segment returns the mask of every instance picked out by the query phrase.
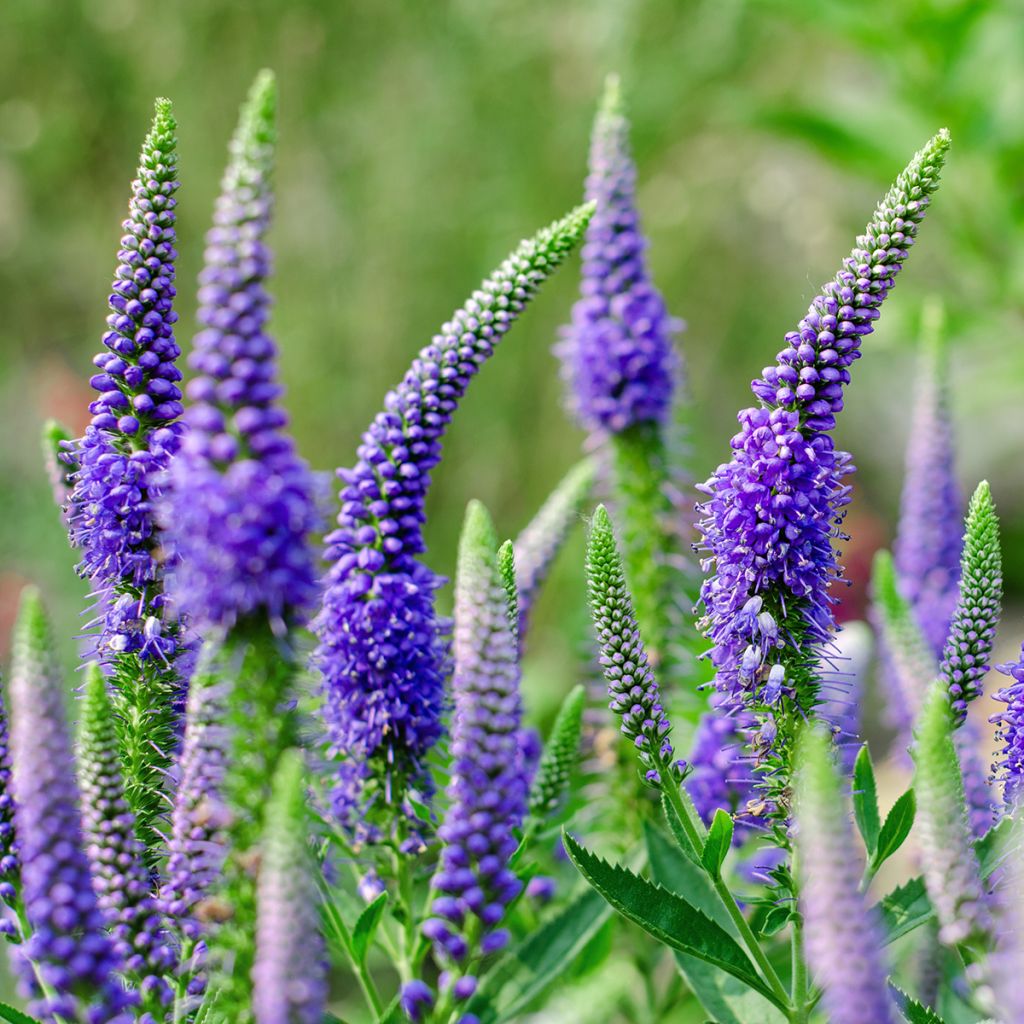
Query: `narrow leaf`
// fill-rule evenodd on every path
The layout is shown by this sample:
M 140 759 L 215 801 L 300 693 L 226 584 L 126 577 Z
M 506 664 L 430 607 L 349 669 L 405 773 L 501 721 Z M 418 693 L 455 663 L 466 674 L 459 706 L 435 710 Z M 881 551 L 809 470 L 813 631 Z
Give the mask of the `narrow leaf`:
M 355 925 L 352 934 L 352 949 L 354 957 L 359 964 L 364 964 L 368 952 L 388 901 L 388 891 L 382 891 L 373 901 L 364 908 Z
M 1013 826 L 1014 819 L 1010 817 L 1004 817 L 983 836 L 974 843 L 974 848 L 977 855 L 983 879 L 987 879 L 997 867 L 1005 852 L 1005 840 L 1009 838 L 1009 834 Z
M 678 968 L 699 1002 L 718 1024 L 785 1024 L 786 1018 L 778 1009 L 757 992 L 753 991 L 735 978 L 690 955 L 675 950 L 675 957 Z
M 0 1019 L 11 1024 L 41 1024 L 36 1019 L 4 1003 L 0 1003 Z
M 652 821 L 644 821 L 644 831 L 648 859 L 653 877 L 659 884 L 685 899 L 727 931 L 735 938 L 740 939 L 735 925 L 730 917 L 705 870 L 669 840 Z
M 917 876 L 902 886 L 895 889 L 880 900 L 878 906 L 886 933 L 887 944 L 911 932 L 934 918 L 934 911 L 929 900 L 922 878 Z
M 702 854 L 701 860 L 703 865 L 714 880 L 720 877 L 721 868 L 731 846 L 734 826 L 732 817 L 722 809 L 717 808 Z
M 890 984 L 901 1012 L 905 1019 L 911 1024 L 946 1024 L 943 1018 L 929 1008 L 923 1005 L 908 995 L 895 985 Z
M 910 788 L 898 798 L 889 812 L 879 834 L 878 843 L 872 862 L 872 866 L 875 870 L 887 859 L 900 848 L 909 835 L 913 825 L 916 811 L 916 801 L 914 791 Z
M 853 777 L 853 804 L 856 823 L 868 851 L 869 857 L 873 858 L 878 848 L 880 828 L 880 814 L 878 804 L 876 781 L 868 746 L 866 742 L 861 748 L 855 761 Z
M 782 1008 L 774 995 L 760 978 L 742 948 L 725 930 L 682 898 L 620 866 L 611 865 L 584 848 L 568 832 L 563 832 L 563 841 L 567 854 L 584 877 L 617 911 L 667 946 L 697 957 L 731 974 Z

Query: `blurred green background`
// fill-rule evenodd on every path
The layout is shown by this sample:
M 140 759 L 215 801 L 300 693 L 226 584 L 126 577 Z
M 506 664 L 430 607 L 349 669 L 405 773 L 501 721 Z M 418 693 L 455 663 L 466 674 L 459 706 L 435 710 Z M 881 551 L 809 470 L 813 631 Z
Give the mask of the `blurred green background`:
M 1024 510 L 1022 297 L 1024 293 L 1024 13 L 1019 2 L 783 0 L 364 0 L 360 3 L 194 0 L 158 5 L 122 0 L 7 0 L 0 10 L 0 631 L 5 635 L 19 588 L 29 578 L 41 582 L 60 619 L 64 657 L 74 658 L 73 628 L 84 599 L 39 460 L 38 426 L 53 415 L 82 430 L 130 178 L 156 94 L 173 98 L 180 127 L 180 341 L 188 349 L 202 244 L 237 107 L 258 68 L 275 68 L 281 91 L 274 329 L 299 447 L 318 470 L 352 463 L 358 436 L 418 348 L 517 241 L 579 201 L 593 107 L 606 72 L 619 71 L 629 98 L 651 264 L 672 311 L 690 325 L 682 340 L 693 403 L 692 474 L 703 479 L 725 455 L 749 381 L 772 357 L 823 281 L 832 275 L 884 189 L 916 149 L 942 125 L 952 129 L 954 149 L 918 250 L 855 370 L 839 435 L 860 468 L 850 521 L 852 575 L 861 580 L 871 549 L 892 537 L 921 307 L 935 293 L 945 299 L 953 348 L 954 396 L 964 486 L 989 477 L 1004 520 L 1009 594 L 1024 588 Z M 471 391 L 455 422 L 431 497 L 430 560 L 450 572 L 462 509 L 472 495 L 490 505 L 504 533 L 516 532 L 578 454 L 582 436 L 565 418 L 551 345 L 576 293 L 576 262 L 559 272 Z M 542 715 L 572 675 L 582 614 L 578 542 L 556 573 L 531 645 L 532 711 Z M 1024 630 L 1015 612 L 1004 619 L 1001 647 L 1014 645 Z
M 82 596 L 38 460 L 38 424 L 52 414 L 82 429 L 128 186 L 155 95 L 172 97 L 180 124 L 180 341 L 189 348 L 202 243 L 237 107 L 256 69 L 275 68 L 281 91 L 274 327 L 299 446 L 317 469 L 351 463 L 358 435 L 415 352 L 514 243 L 579 200 L 593 106 L 605 73 L 618 70 L 629 95 L 651 264 L 673 312 L 689 321 L 683 343 L 694 403 L 692 473 L 702 479 L 724 456 L 748 382 L 773 356 L 821 282 L 831 276 L 884 189 L 917 147 L 944 124 L 954 133 L 954 151 L 921 243 L 857 369 L 839 436 L 860 467 L 851 528 L 863 548 L 889 536 L 899 487 L 913 349 L 922 302 L 933 292 L 943 295 L 949 312 L 964 484 L 989 476 L 1010 535 L 1020 533 L 1024 360 L 1021 337 L 1024 65 L 1024 18 L 1019 4 L 957 0 L 851 4 L 818 0 L 576 0 L 556 4 L 510 0 L 382 0 L 354 3 L 189 0 L 159 7 L 125 0 L 8 1 L 0 16 L 0 414 L 3 418 L 0 513 L 0 600 L 5 621 L 23 579 L 40 580 L 70 630 Z M 577 266 L 561 270 L 472 390 L 453 428 L 431 498 L 431 561 L 450 569 L 461 511 L 471 495 L 488 502 L 504 532 L 515 532 L 578 453 L 581 436 L 564 416 L 552 341 L 575 296 Z M 561 612 L 576 604 L 576 567 L 563 565 L 533 650 L 554 668 L 567 662 Z M 1008 542 L 1011 588 L 1021 586 L 1023 546 Z

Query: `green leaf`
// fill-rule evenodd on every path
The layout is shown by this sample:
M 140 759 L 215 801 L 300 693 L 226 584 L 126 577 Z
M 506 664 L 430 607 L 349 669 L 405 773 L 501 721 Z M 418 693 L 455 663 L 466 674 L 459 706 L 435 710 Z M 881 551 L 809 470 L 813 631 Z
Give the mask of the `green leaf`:
M 720 877 L 721 868 L 731 846 L 734 824 L 731 816 L 719 807 L 715 813 L 701 857 L 701 862 L 712 878 L 716 879 Z
M 322 1024 L 346 1024 L 346 1022 L 332 1013 L 325 1011 L 322 1020 Z
M 705 870 L 669 840 L 654 823 L 648 820 L 643 823 L 648 859 L 653 877 L 658 883 L 686 900 L 730 933 L 734 938 L 739 939 L 737 930 Z
M 36 1019 L 4 1003 L 0 1003 L 0 1019 L 11 1024 L 41 1024 Z
M 794 917 L 792 907 L 783 905 L 772 907 L 765 915 L 758 930 L 761 935 L 768 937 L 775 935 Z
M 731 974 L 782 1008 L 773 993 L 758 976 L 746 954 L 735 940 L 720 926 L 681 897 L 618 866 L 609 864 L 584 848 L 568 832 L 563 832 L 563 840 L 567 854 L 584 877 L 619 913 L 642 928 L 665 945 L 697 957 Z
M 930 903 L 922 878 L 917 876 L 902 886 L 895 889 L 880 900 L 878 906 L 886 933 L 887 944 L 909 933 L 934 918 L 934 911 Z
M 690 955 L 675 950 L 676 963 L 685 980 L 705 1010 L 714 1017 L 717 1024 L 785 1024 L 787 1019 L 778 1009 L 762 996 L 735 978 Z
M 875 870 L 887 859 L 900 848 L 909 835 L 913 825 L 916 811 L 916 802 L 914 790 L 910 789 L 900 796 L 891 808 L 881 829 L 876 850 L 872 860 L 872 869 Z
M 698 849 L 691 840 L 672 802 L 662 793 L 662 806 L 666 821 L 672 834 L 680 848 L 694 863 L 701 865 L 702 848 Z M 691 819 L 695 824 L 702 840 L 706 839 L 707 832 L 688 795 L 684 788 L 680 787 L 680 794 L 687 810 L 692 809 Z
M 378 1019 L 377 1024 L 407 1024 L 408 1019 L 401 1007 L 400 993 L 394 997 L 392 1001 L 384 1010 Z
M 876 781 L 868 745 L 865 743 L 861 748 L 856 759 L 853 776 L 853 804 L 856 823 L 868 851 L 869 857 L 873 858 L 878 848 L 880 828 L 880 814 L 878 804 Z
M 498 1019 L 511 1019 L 524 1011 L 547 987 L 564 973 L 611 917 L 611 908 L 601 895 L 592 889 L 587 889 L 561 912 L 504 955 L 498 963 L 486 976 L 469 1009 L 480 1017 L 483 1024 L 491 1024 Z
M 895 995 L 897 1003 L 904 1018 L 911 1024 L 947 1024 L 944 1020 L 931 1009 L 921 1004 L 894 985 L 889 985 Z
M 352 934 L 352 952 L 359 965 L 364 963 L 371 944 L 389 899 L 387 891 L 382 891 L 372 902 L 365 907 L 355 924 Z
M 974 848 L 978 857 L 979 865 L 983 879 L 987 879 L 997 867 L 1005 852 L 1005 843 L 1013 827 L 1014 819 L 1010 817 L 1004 817 L 983 836 L 974 843 Z

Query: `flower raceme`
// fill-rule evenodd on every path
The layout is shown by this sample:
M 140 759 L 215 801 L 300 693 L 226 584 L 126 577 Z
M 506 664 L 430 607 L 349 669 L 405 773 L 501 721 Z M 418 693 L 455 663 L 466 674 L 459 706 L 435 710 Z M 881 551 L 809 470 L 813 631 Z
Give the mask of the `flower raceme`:
M 509 615 L 508 598 L 497 562 L 497 541 L 489 514 L 475 501 L 468 508 L 460 546 L 456 587 L 453 690 L 454 706 L 451 728 L 451 780 L 448 787 L 448 809 L 439 832 L 442 847 L 438 869 L 433 878 L 432 916 L 424 925 L 424 933 L 433 943 L 438 958 L 446 967 L 440 998 L 458 1003 L 472 996 L 476 980 L 467 967 L 481 956 L 500 950 L 508 940 L 508 933 L 500 927 L 508 903 L 518 895 L 523 884 L 507 865 L 517 846 L 516 832 L 526 816 L 529 782 L 519 750 L 521 708 L 517 638 Z
M 914 240 L 938 181 L 950 138 L 943 130 L 916 155 L 889 190 L 837 276 L 823 287 L 796 331 L 789 333 L 775 363 L 751 386 L 761 405 L 739 413 L 740 431 L 731 441 L 733 456 L 701 488 L 707 495 L 699 525 L 709 573 L 701 589 L 716 685 L 733 707 L 747 707 L 758 714 L 751 740 L 761 759 L 791 756 L 792 724 L 787 709 L 799 710 L 793 722 L 817 704 L 817 662 L 834 629 L 830 586 L 840 571 L 832 544 L 850 492 L 843 480 L 852 469 L 849 455 L 836 449 L 830 433 L 843 406 L 842 395 L 864 336 L 870 334 Z
M 173 598 L 200 631 L 228 630 L 238 619 L 264 611 L 279 633 L 309 608 L 315 595 L 315 575 L 308 535 L 317 523 L 312 477 L 285 430 L 288 418 L 278 403 L 282 389 L 277 380 L 275 345 L 265 329 L 270 301 L 264 285 L 270 271 L 270 255 L 264 238 L 270 226 L 277 90 L 272 74 L 264 72 L 256 79 L 241 115 L 209 234 L 200 284 L 198 317 L 203 329 L 196 335 L 190 365 L 197 373 L 187 388 L 192 404 L 184 420 L 189 429 L 170 471 L 164 512 L 175 560 L 170 582 Z
M 407 787 L 427 787 L 422 760 L 440 736 L 447 657 L 446 624 L 437 618 L 432 597 L 443 580 L 418 559 L 425 549 L 422 533 L 425 498 L 447 426 L 468 386 L 547 277 L 556 269 L 581 237 L 593 209 L 584 205 L 521 245 L 479 288 L 417 357 L 399 385 L 385 398 L 385 406 L 363 436 L 354 468 L 338 471 L 343 481 L 338 527 L 327 539 L 327 558 L 332 564 L 314 628 L 320 641 L 314 658 L 324 679 L 326 725 L 331 746 L 340 763 L 334 802 L 337 816 L 367 839 L 379 835 L 380 825 L 355 813 L 373 804 L 384 814 L 403 807 Z

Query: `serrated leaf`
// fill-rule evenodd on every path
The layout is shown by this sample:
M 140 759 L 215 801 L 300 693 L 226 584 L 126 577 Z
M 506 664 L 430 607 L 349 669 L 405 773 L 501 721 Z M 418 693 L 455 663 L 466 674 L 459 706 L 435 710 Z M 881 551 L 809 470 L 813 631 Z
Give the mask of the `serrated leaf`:
M 0 1003 L 0 1019 L 11 1024 L 41 1024 L 36 1019 L 4 1003 Z
M 372 902 L 365 907 L 357 920 L 352 932 L 352 951 L 357 963 L 363 964 L 389 899 L 387 891 L 382 891 Z
M 736 927 L 722 903 L 706 871 L 669 840 L 652 821 L 645 821 L 643 826 L 648 859 L 653 878 L 664 887 L 682 897 L 721 926 L 735 938 L 740 939 Z
M 684 899 L 620 866 L 609 864 L 586 849 L 565 831 L 563 841 L 567 854 L 583 876 L 617 911 L 669 947 L 697 957 L 731 974 L 782 1008 L 774 995 L 757 974 L 745 952 L 726 931 Z
M 879 835 L 877 848 L 872 859 L 872 869 L 876 871 L 879 866 L 902 846 L 912 829 L 916 811 L 916 800 L 913 789 L 909 789 L 898 798 L 887 815 Z
M 943 1018 L 929 1008 L 923 1005 L 894 985 L 890 984 L 890 988 L 896 996 L 897 1004 L 903 1016 L 909 1024 L 946 1024 Z
M 507 952 L 485 978 L 469 1009 L 480 1017 L 482 1024 L 493 1024 L 495 1020 L 513 1018 L 526 1008 L 575 961 L 601 928 L 612 916 L 612 909 L 597 891 L 588 888 L 560 913 L 544 924 L 526 939 Z
M 701 862 L 712 878 L 716 879 L 720 878 L 721 868 L 731 847 L 734 825 L 732 817 L 722 809 L 717 808 L 701 856 Z
M 676 963 L 685 980 L 704 1009 L 714 1016 L 716 1024 L 784 1024 L 787 1018 L 770 1002 L 735 978 L 692 956 L 675 951 Z
M 881 899 L 877 905 L 885 928 L 887 944 L 911 932 L 934 918 L 934 911 L 930 903 L 922 878 L 917 876 L 902 886 L 898 887 Z
M 864 744 L 859 751 L 854 765 L 852 798 L 856 823 L 870 857 L 874 857 L 878 847 L 881 824 L 874 770 L 868 746 Z

